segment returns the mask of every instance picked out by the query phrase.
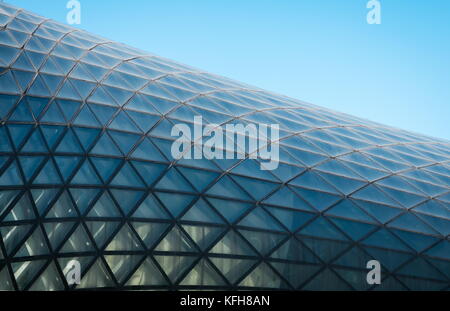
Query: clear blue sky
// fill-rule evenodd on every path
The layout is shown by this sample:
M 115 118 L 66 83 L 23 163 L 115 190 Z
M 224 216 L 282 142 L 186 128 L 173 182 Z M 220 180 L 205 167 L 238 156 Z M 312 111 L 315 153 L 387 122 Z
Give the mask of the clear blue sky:
M 196 67 L 269 90 L 333 109 L 397 127 L 437 137 L 450 139 L 450 0 L 382 0 L 382 25 L 370 25 L 366 24 L 367 0 L 114 0 L 80 0 L 82 7 L 82 23 L 79 27 L 102 36 Z M 67 13 L 65 0 L 6 0 L 10 3 L 63 22 Z

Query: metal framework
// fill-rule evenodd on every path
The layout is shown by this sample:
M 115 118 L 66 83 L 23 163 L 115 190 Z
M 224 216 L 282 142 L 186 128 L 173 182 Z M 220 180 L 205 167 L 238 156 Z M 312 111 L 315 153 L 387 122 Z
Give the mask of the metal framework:
M 450 290 L 450 142 L 398 130 L 271 93 L 188 67 L 90 34 L 1 3 L 0 14 L 0 290 L 145 289 L 180 290 L 184 289 L 391 290 Z M 223 124 L 280 123 L 280 165 L 275 171 L 261 171 L 257 159 L 227 160 L 174 160 L 170 153 L 172 126 L 180 122 L 191 123 L 195 115 L 201 115 L 206 123 Z M 365 264 L 372 259 L 380 260 L 383 272 L 382 285 L 367 285 Z M 69 286 L 63 274 L 64 267 L 74 258 L 83 266 L 81 284 Z

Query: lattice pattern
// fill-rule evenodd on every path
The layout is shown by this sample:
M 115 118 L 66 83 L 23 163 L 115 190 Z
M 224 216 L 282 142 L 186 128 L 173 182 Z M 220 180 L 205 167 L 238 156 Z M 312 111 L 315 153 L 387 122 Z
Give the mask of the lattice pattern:
M 37 16 L 1 3 L 0 14 L 0 290 L 53 290 L 99 288 L 132 289 L 290 289 L 321 290 L 326 289 L 361 290 L 374 289 L 366 283 L 366 262 L 376 258 L 382 263 L 383 281 L 376 289 L 450 289 L 450 142 L 401 131 L 277 95 L 187 67 Z M 275 171 L 260 171 L 258 160 L 173 160 L 170 154 L 172 125 L 180 122 L 191 123 L 194 115 L 202 115 L 205 123 L 259 122 L 280 124 L 280 165 Z M 82 280 L 79 286 L 68 286 L 62 271 L 71 259 L 78 259 L 82 266 Z

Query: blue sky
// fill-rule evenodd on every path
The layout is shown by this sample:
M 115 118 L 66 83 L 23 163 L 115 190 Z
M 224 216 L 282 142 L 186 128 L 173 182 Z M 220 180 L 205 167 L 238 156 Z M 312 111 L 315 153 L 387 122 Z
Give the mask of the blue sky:
M 382 8 L 382 25 L 367 25 L 366 18 L 368 0 L 138 0 L 80 0 L 82 7 L 82 23 L 79 27 L 99 35 L 199 68 L 285 95 L 382 123 L 432 136 L 450 139 L 450 0 L 380 0 Z M 11 4 L 25 8 L 50 18 L 65 22 L 67 12 L 65 0 L 6 0 Z

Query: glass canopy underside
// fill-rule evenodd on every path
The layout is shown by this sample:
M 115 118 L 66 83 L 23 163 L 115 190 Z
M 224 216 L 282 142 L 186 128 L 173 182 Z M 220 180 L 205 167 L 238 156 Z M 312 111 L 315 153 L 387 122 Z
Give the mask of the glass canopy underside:
M 450 285 L 450 142 L 399 130 L 274 94 L 176 63 L 0 3 L 0 290 L 146 289 L 262 289 L 312 290 L 448 290 Z M 262 171 L 257 159 L 217 160 L 174 160 L 169 151 L 173 140 L 169 130 L 177 123 L 191 123 L 195 115 L 202 115 L 204 124 L 251 123 L 280 124 L 280 166 L 274 171 Z M 72 259 L 81 263 L 81 285 L 68 285 L 62 271 Z M 374 258 L 382 265 L 382 282 L 380 286 L 368 285 L 366 263 Z

